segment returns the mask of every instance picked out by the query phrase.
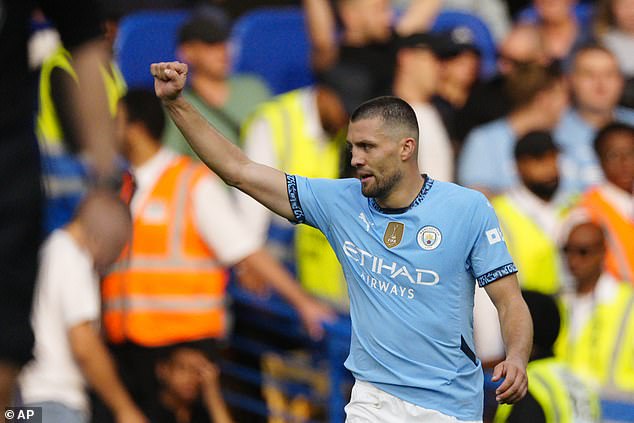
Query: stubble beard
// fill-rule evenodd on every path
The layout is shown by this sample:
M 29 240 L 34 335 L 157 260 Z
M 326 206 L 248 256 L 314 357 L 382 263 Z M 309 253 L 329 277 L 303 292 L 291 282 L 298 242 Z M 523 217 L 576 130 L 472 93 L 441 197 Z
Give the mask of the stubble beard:
M 362 193 L 365 197 L 372 198 L 385 198 L 394 188 L 397 184 L 402 178 L 402 174 L 400 170 L 396 170 L 391 174 L 380 179 L 376 176 L 374 176 L 374 182 L 375 182 L 373 186 L 362 186 Z

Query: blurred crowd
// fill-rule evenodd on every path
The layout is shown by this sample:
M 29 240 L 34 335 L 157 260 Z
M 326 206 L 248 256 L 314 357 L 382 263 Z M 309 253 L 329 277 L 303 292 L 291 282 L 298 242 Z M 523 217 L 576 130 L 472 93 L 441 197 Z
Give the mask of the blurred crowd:
M 318 178 L 355 177 L 345 142 L 349 112 L 365 100 L 381 95 L 398 95 L 414 107 L 420 126 L 419 168 L 432 178 L 467 186 L 485 194 L 498 215 L 502 230 L 486 232 L 490 242 L 505 241 L 519 270 L 518 277 L 535 321 L 535 346 L 529 372 L 546 385 L 529 383 L 529 400 L 510 409 L 487 404 L 485 421 L 547 421 L 552 412 L 562 412 L 567 400 L 542 395 L 553 382 L 567 399 L 585 382 L 594 397 L 634 402 L 634 0 L 544 0 L 524 1 L 480 0 L 307 0 L 268 2 L 131 1 L 106 3 L 97 22 L 105 54 L 91 81 L 76 67 L 84 46 L 58 28 L 45 7 L 30 14 L 29 74 L 38 94 L 33 100 L 33 128 L 39 150 L 44 198 L 43 217 L 35 216 L 43 232 L 32 308 L 28 303 L 35 340 L 32 357 L 0 356 L 0 379 L 18 380 L 12 403 L 42 406 L 53 422 L 220 422 L 243 420 L 224 403 L 218 362 L 229 358 L 227 343 L 234 329 L 256 339 L 258 330 L 233 327 L 226 285 L 236 283 L 253 296 L 264 297 L 275 291 L 296 310 L 308 337 L 317 343 L 328 335 L 322 324 L 348 314 L 347 290 L 341 268 L 324 235 L 305 225 L 294 226 L 240 192 L 231 189 L 202 165 L 150 89 L 127 86 L 114 54 L 118 22 L 127 15 L 148 8 L 187 8 L 192 13 L 175 34 L 177 59 L 189 65 L 190 78 L 184 94 L 215 128 L 253 159 L 292 174 Z M 304 12 L 314 84 L 276 95 L 260 75 L 232 72 L 231 24 L 246 7 L 295 6 Z M 475 349 L 486 372 L 505 357 L 495 308 L 482 289 L 477 291 L 474 306 Z M 495 70 L 485 72 L 483 47 L 472 26 L 458 25 L 443 31 L 431 30 L 438 16 L 449 9 L 470 14 L 489 30 L 496 52 Z M 314 417 L 306 404 L 277 409 L 276 393 L 267 393 L 271 421 L 286 413 L 300 422 Z M 101 126 L 88 127 L 76 105 L 102 101 Z M 570 406 L 587 407 L 588 422 L 599 419 L 596 400 L 581 400 Z M 9 401 L 0 383 L 0 407 Z M 282 350 L 290 345 L 272 339 Z

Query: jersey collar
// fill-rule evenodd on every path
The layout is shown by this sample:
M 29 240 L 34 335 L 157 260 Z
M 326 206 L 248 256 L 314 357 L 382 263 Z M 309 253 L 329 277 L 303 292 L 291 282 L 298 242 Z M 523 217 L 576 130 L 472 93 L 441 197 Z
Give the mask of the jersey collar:
M 431 188 L 434 182 L 434 180 L 426 174 L 422 175 L 425 180 L 423 186 L 417 196 L 409 206 L 401 208 L 383 208 L 377 204 L 375 197 L 368 199 L 370 207 L 379 212 L 385 214 L 401 214 L 415 207 L 421 203 L 424 199 Z

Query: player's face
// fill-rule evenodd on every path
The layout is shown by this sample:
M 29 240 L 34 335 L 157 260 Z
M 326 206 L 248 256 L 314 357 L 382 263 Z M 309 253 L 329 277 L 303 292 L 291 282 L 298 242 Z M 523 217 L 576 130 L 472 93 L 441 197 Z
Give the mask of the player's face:
M 401 179 L 402 175 L 398 158 L 398 143 L 386 134 L 383 127 L 382 118 L 372 118 L 351 122 L 348 129 L 348 145 L 351 150 L 351 166 L 356 169 L 356 175 L 361 181 L 363 195 L 367 197 L 384 198 L 391 192 Z

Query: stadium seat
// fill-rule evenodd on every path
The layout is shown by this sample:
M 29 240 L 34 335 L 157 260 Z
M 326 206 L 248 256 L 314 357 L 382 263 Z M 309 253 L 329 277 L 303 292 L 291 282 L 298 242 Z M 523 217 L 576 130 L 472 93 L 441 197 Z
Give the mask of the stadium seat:
M 457 28 L 464 27 L 470 30 L 474 38 L 474 42 L 479 49 L 481 53 L 482 60 L 481 65 L 481 77 L 486 79 L 492 76 L 496 71 L 496 45 L 490 30 L 483 20 L 477 16 L 466 11 L 445 9 L 439 13 L 431 29 L 434 32 L 449 32 Z
M 237 19 L 233 28 L 231 37 L 233 52 L 233 73 L 256 73 L 264 79 L 275 94 L 281 93 L 312 84 L 314 80 L 310 65 L 310 46 L 303 11 L 300 7 L 263 7 L 251 11 Z
M 149 65 L 154 62 L 161 61 L 171 61 L 176 59 L 176 49 L 177 31 L 180 26 L 191 13 L 186 10 L 167 10 L 163 11 L 145 11 L 135 12 L 125 16 L 120 22 L 118 35 L 115 44 L 115 57 L 129 88 L 153 88 L 153 79 L 149 71 Z

